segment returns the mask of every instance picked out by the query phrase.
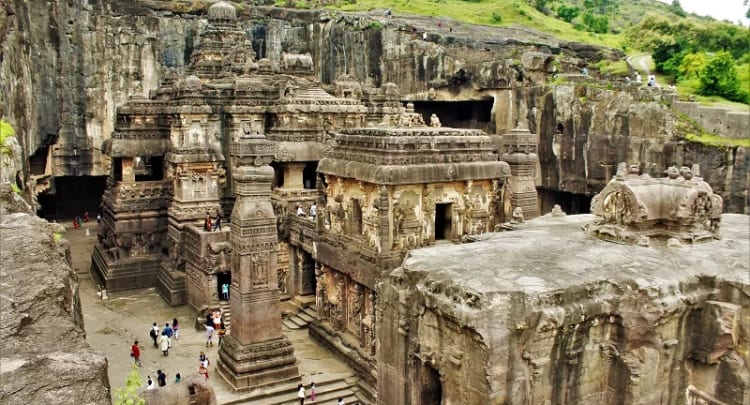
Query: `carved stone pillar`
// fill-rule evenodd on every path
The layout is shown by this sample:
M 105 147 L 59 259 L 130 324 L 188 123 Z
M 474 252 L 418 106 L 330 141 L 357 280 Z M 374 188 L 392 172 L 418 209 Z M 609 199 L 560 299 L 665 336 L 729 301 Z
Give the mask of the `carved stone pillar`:
M 511 172 L 510 187 L 512 191 L 511 202 L 513 209 L 520 206 L 526 219 L 530 219 L 539 216 L 538 199 L 535 185 L 536 175 L 536 167 L 538 163 L 536 134 L 531 133 L 526 129 L 515 129 L 503 135 L 503 152 L 501 159 L 510 165 Z
M 271 184 L 274 172 L 268 164 L 273 160 L 274 146 L 261 135 L 247 134 L 232 144 L 232 154 L 238 166 L 233 172 L 236 200 L 232 214 L 230 239 L 232 248 L 232 281 L 230 299 L 232 318 L 232 333 L 225 337 L 219 349 L 218 371 L 235 391 L 244 391 L 260 385 L 287 381 L 299 376 L 291 343 L 281 332 L 281 317 L 276 268 L 278 245 L 276 219 L 271 202 Z

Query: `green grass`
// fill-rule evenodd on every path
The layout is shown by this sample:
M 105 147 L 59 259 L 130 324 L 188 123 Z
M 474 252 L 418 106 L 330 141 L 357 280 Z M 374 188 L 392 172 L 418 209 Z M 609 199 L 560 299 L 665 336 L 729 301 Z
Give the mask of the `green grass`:
M 696 102 L 708 106 L 720 106 L 727 107 L 743 111 L 748 111 L 748 104 L 731 101 L 719 96 L 706 96 L 698 95 L 698 91 L 700 86 L 700 82 L 698 78 L 682 79 L 676 84 L 678 95 L 693 95 Z M 739 74 L 741 82 L 746 86 L 748 86 L 750 78 L 743 78 L 742 73 Z M 685 97 L 681 97 L 683 100 Z
M 607 60 L 603 60 L 598 63 L 594 66 L 600 71 L 601 74 L 613 76 L 619 78 L 629 75 L 629 70 L 627 64 L 625 60 L 615 61 Z
M 700 134 L 686 134 L 685 139 L 689 141 L 715 147 L 731 147 L 735 146 L 747 148 L 750 148 L 750 139 L 747 138 L 741 139 L 726 138 L 706 133 Z
M 544 32 L 548 33 L 565 40 L 583 42 L 619 48 L 623 45 L 623 36 L 613 34 L 594 34 L 577 30 L 570 24 L 556 18 L 543 14 L 522 0 L 485 0 L 473 1 L 451 0 L 411 0 L 407 1 L 399 0 L 359 0 L 352 4 L 343 4 L 326 7 L 347 11 L 378 11 L 390 8 L 396 16 L 400 14 L 413 14 L 431 16 L 438 18 L 449 18 L 459 22 L 483 25 L 508 27 L 517 26 L 529 27 Z

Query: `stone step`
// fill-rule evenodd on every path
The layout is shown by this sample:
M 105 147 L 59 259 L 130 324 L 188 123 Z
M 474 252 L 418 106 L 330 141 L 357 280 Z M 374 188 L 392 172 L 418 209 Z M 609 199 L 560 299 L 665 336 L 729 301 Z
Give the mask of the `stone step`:
M 352 404 L 357 400 L 353 393 L 356 387 L 352 387 L 345 381 L 352 376 L 349 374 L 321 374 L 313 376 L 308 376 L 303 380 L 309 400 L 309 386 L 311 381 L 316 381 L 316 401 L 311 404 L 318 403 L 322 404 L 335 403 L 336 399 L 340 397 L 345 398 L 347 403 Z M 224 403 L 224 405 L 246 404 L 261 405 L 286 405 L 298 403 L 297 394 L 297 387 L 298 381 L 282 384 L 274 387 L 243 398 L 234 399 Z
M 301 329 L 301 327 L 291 321 L 287 318 L 283 318 L 285 319 L 282 319 L 282 324 L 289 329 L 295 330 L 300 329 Z
M 304 309 L 302 312 L 315 319 L 315 320 L 319 319 L 319 317 L 315 308 L 311 306 Z
M 301 328 L 307 327 L 308 323 L 309 322 L 307 322 L 295 315 L 286 318 L 296 325 Z
M 302 319 L 303 320 L 307 323 L 313 322 L 315 319 L 311 316 L 304 312 L 300 312 L 296 314 L 297 317 Z

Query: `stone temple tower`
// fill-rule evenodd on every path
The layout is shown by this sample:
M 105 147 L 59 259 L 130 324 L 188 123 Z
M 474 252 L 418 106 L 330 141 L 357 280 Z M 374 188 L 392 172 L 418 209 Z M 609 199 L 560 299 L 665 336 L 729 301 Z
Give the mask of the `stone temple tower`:
M 537 136 L 526 129 L 516 128 L 507 133 L 503 134 L 502 139 L 501 160 L 506 162 L 510 165 L 511 173 L 511 205 L 513 210 L 520 207 L 526 220 L 539 216 L 538 198 L 535 183 L 538 160 L 537 149 Z
M 298 372 L 291 342 L 282 334 L 276 269 L 278 249 L 277 223 L 271 202 L 271 186 L 275 171 L 269 165 L 274 155 L 274 145 L 258 132 L 254 134 L 241 135 L 238 141 L 232 143 L 230 152 L 236 165 L 233 176 L 236 199 L 231 218 L 232 277 L 230 295 L 232 322 L 231 332 L 223 341 L 219 351 L 218 371 L 235 391 L 239 391 L 298 378 Z

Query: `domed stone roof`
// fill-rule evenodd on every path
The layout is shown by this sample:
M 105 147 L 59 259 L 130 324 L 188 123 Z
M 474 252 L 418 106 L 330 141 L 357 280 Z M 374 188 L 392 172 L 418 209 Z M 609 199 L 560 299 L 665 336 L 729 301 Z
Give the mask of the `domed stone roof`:
M 236 20 L 236 11 L 235 6 L 223 0 L 217 2 L 210 7 L 208 11 L 208 17 L 209 21 L 221 21 Z

